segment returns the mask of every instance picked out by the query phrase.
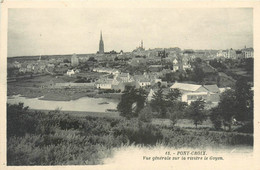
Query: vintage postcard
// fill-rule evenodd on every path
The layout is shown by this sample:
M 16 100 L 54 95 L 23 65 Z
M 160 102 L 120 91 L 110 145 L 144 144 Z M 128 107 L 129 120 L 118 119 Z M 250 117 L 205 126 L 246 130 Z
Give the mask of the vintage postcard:
M 1 6 L 1 65 L 0 69 L 1 121 L 1 161 L 1 169 L 12 169 L 16 168 L 29 169 L 69 169 L 73 168 L 80 169 L 226 169 L 259 169 L 259 119 L 257 102 L 259 85 L 259 70 L 258 72 L 260 6 L 260 2 L 189 2 L 153 1 L 149 2 L 139 1 L 86 1 L 56 1 L 36 2 L 2 1 Z

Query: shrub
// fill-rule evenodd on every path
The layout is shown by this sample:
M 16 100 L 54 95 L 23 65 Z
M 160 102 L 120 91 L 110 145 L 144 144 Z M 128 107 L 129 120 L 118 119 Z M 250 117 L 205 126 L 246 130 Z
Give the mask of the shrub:
M 35 128 L 36 130 L 38 120 L 36 119 L 34 119 L 34 114 L 28 111 L 28 107 L 24 107 L 24 104 L 22 103 L 17 104 L 11 105 L 7 104 L 7 135 L 8 139 L 10 136 L 23 136 L 27 133 L 35 133 Z
M 41 112 L 30 112 L 22 104 L 17 105 L 8 105 L 8 109 L 7 154 L 7 165 L 64 165 L 103 164 L 102 160 L 110 155 L 113 148 L 131 144 L 154 145 L 160 143 L 166 146 L 178 148 L 186 147 L 201 148 L 205 148 L 211 146 L 227 146 L 240 145 L 253 146 L 253 134 L 243 134 L 235 132 L 218 132 L 203 130 L 186 129 L 170 126 L 172 127 L 157 126 L 139 121 L 136 117 L 130 120 L 122 119 L 95 117 L 89 117 L 81 118 L 59 113 L 50 113 L 46 114 Z M 246 126 L 253 127 L 245 124 L 247 130 Z
M 177 122 L 183 115 L 183 111 L 173 110 L 169 111 L 168 110 L 168 115 L 167 115 L 172 122 L 173 127 Z
M 133 119 L 126 123 L 122 124 L 117 127 L 113 129 L 113 133 L 115 137 L 120 136 L 127 138 L 130 143 L 142 144 L 147 145 L 155 145 L 157 141 L 161 140 L 163 137 L 161 132 L 159 128 L 158 128 L 153 125 L 146 123 L 139 122 L 135 119 Z
M 151 122 L 152 118 L 152 109 L 148 106 L 147 106 L 143 108 L 140 112 L 138 116 L 138 118 L 140 121 L 147 122 Z
M 251 121 L 249 122 L 244 125 L 242 125 L 242 127 L 236 129 L 237 132 L 248 133 L 253 133 L 254 130 L 253 121 Z

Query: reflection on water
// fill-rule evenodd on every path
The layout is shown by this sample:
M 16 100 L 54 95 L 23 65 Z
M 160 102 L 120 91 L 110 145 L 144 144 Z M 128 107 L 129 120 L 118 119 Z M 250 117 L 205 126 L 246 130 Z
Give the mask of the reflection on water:
M 8 97 L 7 102 L 11 104 L 18 104 L 19 102 L 23 102 L 25 106 L 29 106 L 29 108 L 33 109 L 54 110 L 57 108 L 61 108 L 61 110 L 66 111 L 86 111 L 101 112 L 105 112 L 107 108 L 108 109 L 116 109 L 117 105 L 119 101 L 113 99 L 101 98 L 96 98 L 84 97 L 76 100 L 66 101 L 57 101 L 39 100 L 39 98 L 30 98 L 22 97 L 19 95 L 14 95 L 16 96 L 12 96 Z

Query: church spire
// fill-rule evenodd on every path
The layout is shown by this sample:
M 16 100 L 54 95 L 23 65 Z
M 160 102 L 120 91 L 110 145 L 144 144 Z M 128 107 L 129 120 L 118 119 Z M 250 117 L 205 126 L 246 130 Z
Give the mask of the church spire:
M 101 29 L 100 36 L 99 49 L 99 53 L 102 54 L 104 53 L 104 44 L 102 36 L 102 31 Z

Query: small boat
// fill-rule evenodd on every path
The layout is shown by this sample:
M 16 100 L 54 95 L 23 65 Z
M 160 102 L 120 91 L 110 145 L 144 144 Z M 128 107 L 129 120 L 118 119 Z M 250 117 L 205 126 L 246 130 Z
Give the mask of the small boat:
M 118 110 L 116 109 L 106 109 L 106 112 L 118 112 Z
M 110 104 L 107 102 L 102 102 L 97 104 L 101 105 L 104 104 Z

